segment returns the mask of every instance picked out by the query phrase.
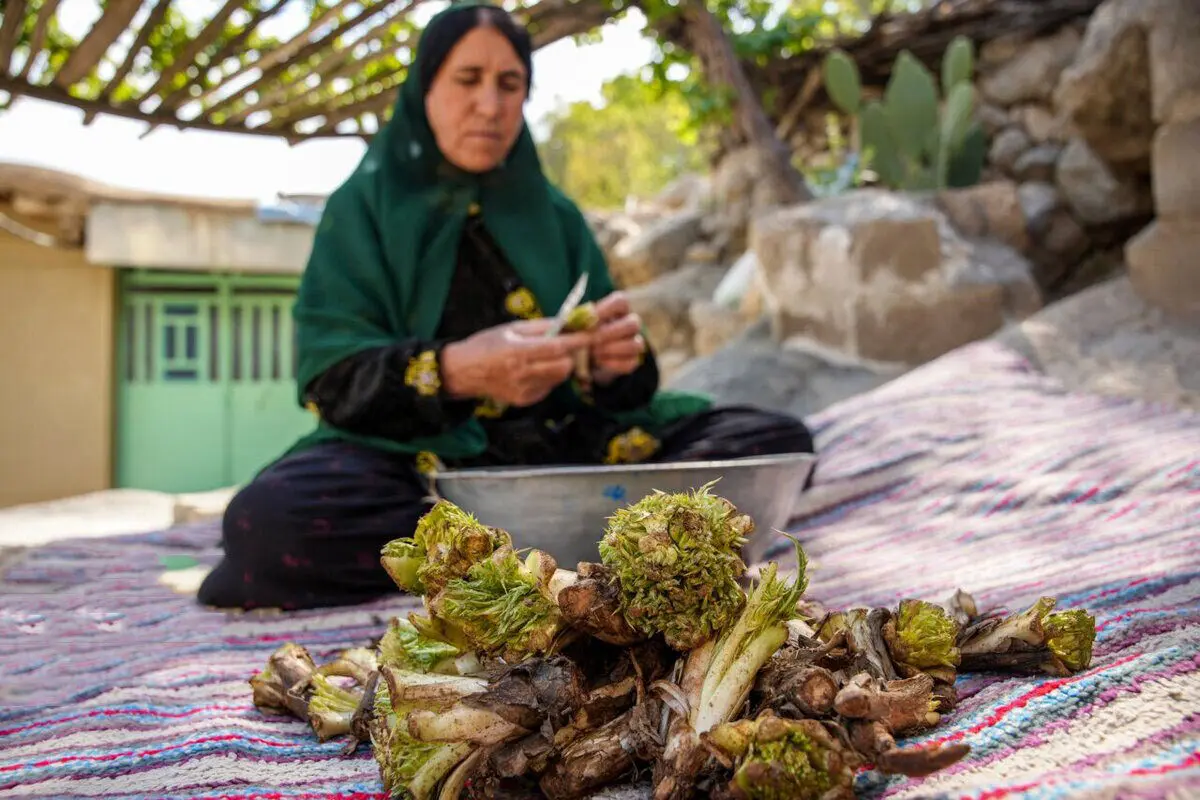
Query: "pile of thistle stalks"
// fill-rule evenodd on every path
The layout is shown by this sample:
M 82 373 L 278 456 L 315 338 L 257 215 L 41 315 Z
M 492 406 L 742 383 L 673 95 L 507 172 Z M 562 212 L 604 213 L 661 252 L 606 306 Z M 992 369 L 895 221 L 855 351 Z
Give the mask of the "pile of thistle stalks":
M 400 588 L 423 599 L 421 611 L 394 618 L 378 641 L 318 666 L 302 646 L 284 644 L 250 682 L 257 707 L 307 720 L 319 740 L 346 737 L 348 754 L 364 743 L 372 749 L 386 790 L 395 798 L 584 798 L 609 788 L 647 784 L 655 800 L 708 796 L 718 798 L 853 798 L 855 773 L 867 768 L 909 776 L 929 775 L 970 755 L 966 743 L 904 748 L 896 740 L 930 729 L 956 705 L 955 679 L 962 672 L 1002 670 L 1024 674 L 1066 676 L 1089 666 L 1096 620 L 1082 610 L 1054 612 L 1055 598 L 1042 598 L 1022 613 L 980 615 L 971 596 L 961 591 L 942 603 L 905 599 L 896 607 L 826 611 L 806 600 L 806 557 L 798 542 L 796 574 L 784 577 L 771 562 L 746 589 L 740 552 L 755 523 L 707 488 L 686 494 L 655 493 L 615 512 L 599 544 L 600 561 L 562 570 L 544 551 L 517 552 L 509 533 L 486 525 L 447 501 L 438 501 L 410 537 L 392 541 L 382 550 L 381 563 Z

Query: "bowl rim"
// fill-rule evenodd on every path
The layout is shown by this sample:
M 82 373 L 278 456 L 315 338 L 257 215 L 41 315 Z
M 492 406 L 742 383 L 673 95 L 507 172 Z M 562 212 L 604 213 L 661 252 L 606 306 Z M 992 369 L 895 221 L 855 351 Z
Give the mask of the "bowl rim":
M 815 464 L 817 457 L 814 453 L 785 453 L 759 456 L 750 456 L 727 459 L 698 461 L 653 462 L 640 464 L 610 465 L 564 465 L 533 467 L 485 467 L 454 470 L 440 470 L 432 476 L 437 481 L 472 481 L 477 480 L 564 477 L 612 476 L 645 473 L 680 472 L 692 472 L 717 469 L 739 469 L 768 466 L 786 466 L 796 464 Z

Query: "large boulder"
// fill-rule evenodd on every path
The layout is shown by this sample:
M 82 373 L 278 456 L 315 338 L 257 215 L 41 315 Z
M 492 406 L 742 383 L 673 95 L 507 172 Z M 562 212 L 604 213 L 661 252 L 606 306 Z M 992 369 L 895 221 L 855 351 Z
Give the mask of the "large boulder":
M 981 52 L 979 89 L 982 95 L 988 101 L 1003 106 L 1011 106 L 1023 102 L 1047 99 L 1053 91 L 1061 73 L 1075 58 L 1080 46 L 1081 36 L 1074 27 L 1066 26 L 1054 35 L 1035 39 L 1027 44 L 1015 44 L 1011 46 L 1003 39 L 985 45 Z
M 695 211 L 703 210 L 708 203 L 711 191 L 711 180 L 704 176 L 689 173 L 681 176 L 670 182 L 654 199 L 653 205 L 664 212 Z
M 1153 145 L 1153 187 L 1156 212 L 1163 217 L 1192 216 L 1200 219 L 1200 112 L 1191 120 L 1163 125 L 1156 133 Z
M 956 231 L 971 239 L 994 239 L 1009 245 L 1019 251 L 1024 251 L 1029 243 L 1026 228 L 1026 220 L 1022 212 L 1017 185 L 1010 181 L 998 180 L 978 184 L 970 187 L 941 190 L 936 197 L 937 208 L 945 214 Z
M 1115 165 L 1130 164 L 1144 165 L 1149 155 L 1152 136 L 1157 125 L 1173 120 L 1183 120 L 1200 113 L 1200 4 L 1193 0 L 1105 0 L 1090 18 L 1076 61 L 1064 71 L 1054 93 L 1055 104 L 1070 117 L 1076 129 L 1105 161 Z
M 646 284 L 661 276 L 674 271 L 681 265 L 688 250 L 701 237 L 701 223 L 704 215 L 699 211 L 693 210 L 674 213 L 654 221 L 636 233 L 623 239 L 615 245 L 610 255 L 610 268 L 614 282 L 620 287 L 632 287 Z
M 647 337 L 658 355 L 660 370 L 664 379 L 695 354 L 695 331 L 691 311 L 694 304 L 710 300 L 724 273 L 723 269 L 714 265 L 695 264 L 682 267 L 651 282 L 631 288 L 626 292 L 633 310 L 641 316 Z
M 1127 172 L 1117 172 L 1083 138 L 1073 138 L 1058 160 L 1055 173 L 1056 182 L 1078 219 L 1089 226 L 1115 222 L 1147 214 L 1151 211 L 1153 202 L 1149 182 L 1146 178 Z
M 1014 248 L 996 241 L 964 239 L 935 205 L 907 195 L 873 188 L 765 213 L 756 220 L 751 240 L 759 261 L 764 305 L 776 341 L 809 340 L 854 359 L 887 364 L 918 365 L 995 332 L 1008 320 L 1023 318 L 1041 307 L 1040 295 L 1029 264 Z
M 868 391 L 903 373 L 903 369 L 873 369 L 867 366 L 841 362 L 815 350 L 780 346 L 773 341 L 769 324 L 764 320 L 746 329 L 718 351 L 690 361 L 667 382 L 668 388 L 709 394 L 720 404 L 748 404 L 767 409 L 786 412 L 804 418 L 842 400 Z
M 1200 251 L 1200 218 L 1158 219 L 1128 242 L 1125 250 L 1131 283 L 1141 296 L 1163 309 L 1194 320 L 1200 318 L 1200 269 L 1195 258 Z
M 773 168 L 771 159 L 760 148 L 751 145 L 725 154 L 717 167 L 712 180 L 712 198 L 715 212 L 709 223 L 714 234 L 719 236 L 729 251 L 734 253 L 743 252 L 747 244 L 751 220 L 762 210 L 778 206 L 782 199 L 775 195 L 775 182 L 766 179 L 767 171 Z

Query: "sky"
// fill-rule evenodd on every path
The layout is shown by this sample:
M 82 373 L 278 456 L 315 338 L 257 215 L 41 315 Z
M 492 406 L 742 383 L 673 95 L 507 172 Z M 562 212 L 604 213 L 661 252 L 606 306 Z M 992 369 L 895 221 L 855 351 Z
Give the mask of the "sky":
M 18 97 L 7 111 L 0 111 L 0 159 L 67 171 L 107 184 L 141 190 L 202 197 L 245 198 L 268 201 L 280 193 L 326 193 L 336 187 L 354 168 L 366 147 L 360 140 L 316 140 L 292 146 L 269 137 L 159 128 L 143 138 L 147 124 L 103 114 L 84 127 L 82 112 L 57 104 Z M 582 100 L 598 103 L 603 82 L 648 63 L 653 46 L 640 35 L 645 19 L 635 10 L 603 30 L 601 43 L 579 46 L 566 39 L 534 52 L 534 88 L 525 113 L 536 132 L 539 120 L 560 104 Z M 94 0 L 63 0 L 59 9 L 60 24 L 71 34 L 79 37 L 89 29 L 99 10 Z M 297 22 L 285 13 L 270 21 L 281 29 L 263 31 L 278 34 Z M 188 0 L 197 10 L 207 11 L 211 5 L 205 0 Z M 437 11 L 444 3 L 429 3 L 428 14 Z

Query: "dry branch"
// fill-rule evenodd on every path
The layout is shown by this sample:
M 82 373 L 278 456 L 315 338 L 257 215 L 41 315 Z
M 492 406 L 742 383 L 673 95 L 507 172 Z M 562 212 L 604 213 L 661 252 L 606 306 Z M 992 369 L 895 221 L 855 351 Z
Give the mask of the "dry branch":
M 30 50 L 18 74 L 10 67 L 23 25 L 32 13 L 26 0 L 9 0 L 0 29 L 0 89 L 10 93 L 70 105 L 83 111 L 87 120 L 104 112 L 160 126 L 280 136 L 293 140 L 321 137 L 366 135 L 335 131 L 345 120 L 384 110 L 392 101 L 392 88 L 363 97 L 404 70 L 365 79 L 368 69 L 407 42 L 388 42 L 388 28 L 423 0 L 340 0 L 279 47 L 260 52 L 207 86 L 206 72 L 233 57 L 249 42 L 258 26 L 295 0 L 271 0 L 256 11 L 205 61 L 201 55 L 223 35 L 234 12 L 247 4 L 242 0 L 227 0 L 192 39 L 166 58 L 168 63 L 136 100 L 113 101 L 169 12 L 171 0 L 157 0 L 112 77 L 94 99 L 73 96 L 72 87 L 94 73 L 146 0 L 113 0 L 56 73 L 49 68 L 34 76 L 31 65 L 45 56 L 48 34 L 60 0 L 43 0 L 29 40 Z M 935 67 L 949 41 L 962 34 L 977 42 L 1003 35 L 1036 36 L 1090 15 L 1101 0 L 944 0 L 923 12 L 879 17 L 866 35 L 834 42 L 857 61 L 867 86 L 883 85 L 899 52 L 906 49 Z M 711 77 L 737 93 L 759 94 L 774 89 L 781 110 L 774 119 L 758 119 L 752 111 L 737 108 L 738 122 L 754 140 L 766 141 L 766 131 L 785 141 L 804 119 L 806 108 L 827 101 L 818 70 L 828 47 L 762 65 L 742 62 L 743 81 L 730 69 Z M 535 48 L 590 31 L 621 15 L 602 0 L 543 0 L 517 13 L 529 24 Z M 657 34 L 713 60 L 712 36 L 701 37 L 709 43 L 689 41 L 704 20 L 660 24 Z M 356 59 L 354 48 L 383 40 L 390 46 Z M 296 131 L 298 123 L 321 116 L 327 120 L 312 130 Z M 340 40 L 361 25 L 368 28 L 351 43 Z M 245 120 L 267 114 L 267 123 L 249 128 Z M 343 92 L 330 92 L 334 80 L 353 83 Z M 160 98 L 157 107 L 145 112 L 141 105 L 151 97 Z M 179 75 L 199 68 L 199 74 L 177 84 Z M 348 8 L 356 8 L 352 18 L 342 19 Z M 179 115 L 180 108 L 189 108 L 188 119 Z M 686 21 L 689 3 L 680 5 Z
M 0 73 L 8 73 L 11 58 L 25 17 L 26 0 L 8 0 L 9 5 L 6 9 L 3 21 L 0 25 Z
M 139 31 L 123 62 L 97 99 L 103 102 L 108 100 L 129 74 L 140 51 L 147 45 L 152 34 L 165 18 L 171 4 L 172 0 L 159 0 Z
M 54 84 L 63 89 L 68 89 L 93 71 L 103 58 L 109 48 L 128 27 L 141 5 L 141 0 L 113 0 L 87 34 L 70 55 L 65 63 L 58 71 L 54 78 Z
M 58 7 L 60 0 L 45 0 L 40 9 L 38 15 L 29 45 L 29 55 L 17 77 L 22 80 L 26 79 L 37 56 L 42 50 L 49 24 Z M 0 58 L 0 75 L 7 71 L 7 58 Z
M 261 24 L 282 11 L 290 0 L 275 0 L 274 4 L 256 12 L 241 31 L 224 43 L 219 50 L 209 58 L 209 65 L 218 66 L 226 60 L 239 54 L 242 48 Z M 174 111 L 192 99 L 191 93 L 193 88 L 201 85 L 197 78 L 182 87 L 167 94 L 160 105 L 161 110 Z

